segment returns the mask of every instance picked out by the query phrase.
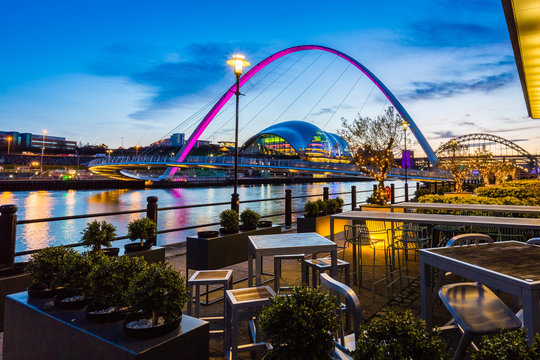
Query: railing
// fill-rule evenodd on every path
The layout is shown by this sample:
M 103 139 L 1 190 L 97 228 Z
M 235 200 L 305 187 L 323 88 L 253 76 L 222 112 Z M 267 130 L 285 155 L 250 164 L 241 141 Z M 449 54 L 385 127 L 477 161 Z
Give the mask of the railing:
M 130 210 L 113 212 L 107 212 L 68 216 L 22 220 L 17 221 L 17 205 L 0 205 L 0 269 L 11 266 L 15 261 L 15 257 L 32 254 L 42 249 L 34 249 L 17 252 L 15 250 L 17 231 L 17 225 L 62 221 L 77 219 L 104 217 L 140 213 L 144 213 L 149 218 L 158 224 L 158 212 L 194 208 L 230 205 L 230 202 L 224 202 L 166 207 L 158 208 L 158 198 L 150 195 L 147 199 L 147 209 Z M 260 218 L 267 218 L 284 216 L 283 226 L 290 228 L 293 223 L 293 214 L 303 213 L 305 210 L 292 210 L 292 199 L 305 199 L 322 196 L 323 200 L 328 200 L 331 195 L 351 195 L 351 202 L 343 205 L 353 209 L 366 202 L 357 202 L 357 194 L 362 193 L 371 193 L 372 190 L 357 191 L 355 186 L 351 186 L 351 192 L 342 192 L 330 193 L 328 187 L 323 187 L 323 194 L 292 196 L 292 190 L 286 188 L 284 197 L 240 201 L 241 204 L 272 201 L 284 201 L 284 212 L 273 214 L 265 214 Z M 218 225 L 220 223 L 207 223 L 205 224 L 197 224 L 183 227 L 163 229 L 156 232 L 159 234 L 182 231 Z M 395 186 L 391 183 L 391 203 L 395 203 Z M 64 245 L 71 247 L 82 246 L 78 243 Z M 129 236 L 118 236 L 115 240 L 127 239 Z M 408 188 L 403 199 L 408 202 Z M 154 238 L 150 241 L 155 245 L 158 239 Z

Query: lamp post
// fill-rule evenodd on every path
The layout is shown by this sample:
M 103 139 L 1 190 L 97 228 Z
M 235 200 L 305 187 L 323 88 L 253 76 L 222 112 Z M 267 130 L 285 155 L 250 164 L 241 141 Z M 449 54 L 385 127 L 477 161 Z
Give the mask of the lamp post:
M 48 131 L 44 129 L 43 131 L 42 144 L 41 161 L 40 172 L 43 172 L 43 160 L 44 156 L 45 142 L 45 135 L 47 132 Z
M 408 202 L 408 168 L 407 147 L 407 131 L 409 124 L 408 122 L 403 122 L 404 138 L 404 149 L 403 160 L 405 171 L 405 189 L 404 187 L 405 193 L 405 202 Z
M 10 153 L 10 145 L 12 138 L 13 137 L 9 136 L 7 138 L 8 146 L 8 150 L 7 152 L 9 156 Z
M 136 152 L 136 158 L 138 155 L 138 150 L 139 146 L 137 145 L 135 146 Z
M 234 72 L 236 76 L 236 111 L 235 134 L 235 145 L 234 168 L 234 191 L 231 197 L 231 209 L 235 210 L 239 213 L 239 195 L 237 192 L 238 159 L 238 134 L 239 112 L 239 106 L 240 86 L 240 78 L 242 74 L 243 67 L 249 66 L 251 64 L 245 60 L 245 56 L 238 54 L 234 54 L 232 59 L 228 60 L 226 64 L 233 66 Z

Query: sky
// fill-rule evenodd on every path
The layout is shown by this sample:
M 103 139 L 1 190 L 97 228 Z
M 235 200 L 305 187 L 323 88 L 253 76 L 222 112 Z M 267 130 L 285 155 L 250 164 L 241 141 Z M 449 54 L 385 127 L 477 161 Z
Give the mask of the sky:
M 216 100 L 235 82 L 233 71 L 225 62 L 234 53 L 242 53 L 254 65 L 276 52 L 292 46 L 311 44 L 327 46 L 348 54 L 370 69 L 393 93 L 406 109 L 434 149 L 452 137 L 472 133 L 491 133 L 516 142 L 530 152 L 540 153 L 539 121 L 528 118 L 503 11 L 500 0 L 334 1 L 282 1 L 241 3 L 208 1 L 158 0 L 150 1 L 55 1 L 6 0 L 0 3 L 0 130 L 39 133 L 45 128 L 48 133 L 86 144 L 105 144 L 111 147 L 145 146 L 174 132 L 190 133 Z M 340 131 L 342 117 L 351 120 L 358 116 L 378 116 L 389 103 L 366 77 L 343 60 L 317 50 L 290 55 L 274 62 L 250 80 L 242 90 L 240 120 L 240 142 L 274 123 L 289 120 L 306 120 L 332 132 Z M 234 104 L 228 104 L 203 134 L 202 140 L 232 140 L 234 128 Z

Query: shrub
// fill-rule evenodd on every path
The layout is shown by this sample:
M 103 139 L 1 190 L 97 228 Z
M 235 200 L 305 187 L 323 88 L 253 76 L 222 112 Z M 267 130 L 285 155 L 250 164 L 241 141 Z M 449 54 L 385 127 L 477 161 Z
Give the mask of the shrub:
M 105 221 L 99 222 L 94 220 L 93 222 L 87 224 L 86 228 L 80 233 L 83 235 L 80 242 L 82 244 L 86 247 L 91 247 L 93 251 L 99 251 L 101 248 L 101 246 L 107 247 L 111 247 L 111 242 L 115 239 L 116 235 L 116 227 L 113 225 Z
M 356 348 L 352 356 L 356 360 L 401 360 L 406 359 L 425 360 L 446 359 L 443 342 L 436 334 L 426 330 L 425 322 L 415 317 L 410 310 L 396 309 L 389 309 L 381 316 L 373 318 L 369 324 L 365 324 L 361 326 L 359 339 L 357 339 Z
M 339 320 L 335 312 L 335 298 L 330 297 L 318 287 L 313 289 L 304 285 L 292 288 L 292 294 L 288 296 L 278 296 L 271 299 L 270 305 L 264 308 L 259 318 L 262 331 L 265 333 L 265 338 L 273 345 L 273 350 L 268 354 L 268 359 L 328 359 L 334 346 L 333 339 L 333 333 L 339 328 Z
M 316 201 L 316 202 L 319 208 L 319 215 L 323 216 L 328 214 L 328 205 L 326 201 L 320 199 Z
M 337 210 L 342 210 L 344 205 L 344 200 L 340 197 L 336 197 L 335 200 L 337 202 L 338 206 Z
M 60 285 L 55 282 L 58 278 L 58 273 L 64 258 L 67 254 L 75 251 L 72 249 L 61 246 L 59 247 L 51 247 L 45 248 L 32 255 L 24 271 L 29 274 L 32 280 L 32 285 L 38 289 L 55 289 Z
M 522 329 L 518 330 L 503 330 L 499 333 L 495 335 L 483 336 L 480 345 L 479 351 L 470 352 L 471 360 L 499 360 L 503 359 L 508 360 L 531 360 L 540 359 L 540 335 L 536 335 L 533 345 L 529 347 L 526 340 L 525 333 Z
M 227 232 L 233 233 L 238 231 L 239 218 L 238 213 L 234 210 L 228 209 L 230 210 L 225 210 L 221 212 L 219 216 L 220 222 L 221 227 Z
M 143 271 L 136 274 L 129 285 L 127 296 L 131 311 L 148 319 L 152 319 L 152 324 L 156 325 L 160 317 L 164 318 L 165 323 L 171 322 L 179 317 L 182 313 L 182 308 L 189 299 L 184 277 L 170 265 L 165 263 L 156 263 L 146 266 Z
M 313 202 L 309 201 L 304 205 L 304 213 L 305 217 L 313 218 L 318 216 L 319 214 L 319 206 L 317 202 Z
M 57 275 L 56 284 L 70 290 L 78 292 L 88 287 L 88 283 L 87 278 L 96 259 L 100 256 L 105 256 L 98 253 L 95 255 L 91 256 L 87 253 L 83 254 L 73 251 L 69 251 L 64 256 Z
M 336 213 L 339 206 L 338 202 L 334 199 L 330 199 L 326 201 L 327 207 L 327 213 L 330 214 L 334 214 Z
M 137 220 L 134 220 L 128 224 L 128 236 L 131 241 L 135 241 L 139 239 L 141 246 L 144 246 L 146 240 L 147 244 L 148 242 L 154 239 L 157 233 L 157 224 L 147 217 L 142 218 Z
M 240 219 L 245 229 L 250 229 L 248 230 L 254 229 L 256 228 L 258 223 L 260 219 L 260 214 L 254 211 L 249 209 L 246 209 L 242 211 L 240 215 Z

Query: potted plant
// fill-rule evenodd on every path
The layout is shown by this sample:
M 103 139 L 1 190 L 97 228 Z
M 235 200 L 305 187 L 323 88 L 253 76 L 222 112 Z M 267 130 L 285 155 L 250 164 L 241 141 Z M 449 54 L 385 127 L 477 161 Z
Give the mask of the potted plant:
M 101 257 L 94 265 L 88 275 L 87 280 L 87 286 L 84 291 L 84 295 L 90 300 L 84 313 L 89 321 L 102 322 L 117 321 L 124 318 L 127 310 L 127 290 L 130 282 L 138 273 L 142 272 L 147 265 L 142 257 L 133 257 L 124 256 L 116 258 L 106 257 Z
M 238 213 L 234 210 L 225 210 L 221 212 L 219 216 L 220 222 L 221 227 L 219 231 L 223 234 L 228 234 L 237 233 L 238 231 L 239 218 Z
M 306 232 L 316 232 L 322 236 L 326 236 L 330 235 L 330 214 L 336 212 L 339 205 L 338 201 L 334 199 L 328 201 L 320 200 L 313 202 L 308 201 L 304 206 L 304 217 L 297 217 L 297 232 L 301 233 Z M 348 224 L 348 220 L 334 219 L 335 233 L 343 231 L 344 225 Z
M 153 337 L 162 335 L 174 330 L 179 326 L 182 315 L 182 309 L 189 298 L 185 282 L 185 278 L 170 265 L 165 263 L 156 263 L 147 266 L 133 278 L 129 285 L 127 293 L 127 298 L 132 312 L 131 319 L 124 321 L 124 330 L 128 335 L 136 337 Z
M 335 200 L 337 202 L 338 206 L 336 211 L 337 213 L 341 213 L 343 210 L 344 205 L 344 201 L 343 198 L 340 197 L 336 197 Z
M 28 296 L 34 298 L 49 298 L 54 296 L 58 291 L 58 285 L 56 282 L 57 276 L 64 257 L 69 252 L 75 251 L 62 246 L 61 246 L 59 247 L 50 247 L 43 249 L 32 255 L 25 269 L 26 273 L 30 275 L 32 283 L 28 288 Z
M 319 206 L 317 202 L 313 202 L 309 201 L 304 205 L 304 215 L 305 217 L 314 218 L 318 216 L 319 214 Z
M 339 327 L 339 320 L 335 311 L 335 298 L 329 297 L 327 293 L 323 292 L 320 287 L 312 288 L 304 285 L 292 288 L 292 294 L 287 296 L 278 296 L 271 299 L 270 305 L 263 309 L 260 316 L 260 324 L 266 340 L 272 344 L 273 350 L 267 355 L 266 359 L 330 359 L 331 352 L 334 347 L 333 334 Z
M 319 213 L 318 216 L 324 216 L 328 214 L 328 206 L 327 202 L 321 199 L 320 199 L 316 201 L 316 205 L 317 204 L 319 209 Z
M 81 232 L 82 236 L 80 243 L 87 247 L 91 247 L 91 251 L 95 252 L 102 251 L 108 255 L 117 256 L 120 248 L 111 248 L 111 242 L 116 238 L 116 227 L 113 225 L 105 221 L 99 222 L 95 220 L 90 223 L 88 223 L 84 230 Z M 102 249 L 102 246 L 107 248 Z
M 330 199 L 326 201 L 327 209 L 327 213 L 330 214 L 334 214 L 337 212 L 339 205 L 339 203 L 334 199 Z
M 66 309 L 77 309 L 84 308 L 89 300 L 83 294 L 83 289 L 87 288 L 87 277 L 93 265 L 93 259 L 103 255 L 99 253 L 94 253 L 91 255 L 87 253 L 81 254 L 74 251 L 69 251 L 64 256 L 57 275 L 56 282 L 63 289 L 55 296 L 54 301 L 55 306 Z
M 385 309 L 384 315 L 373 317 L 369 324 L 363 324 L 359 330 L 359 337 L 356 341 L 356 348 L 353 354 L 353 359 L 358 360 L 363 360 L 404 359 L 427 360 L 443 359 L 447 359 L 448 357 L 444 350 L 445 346 L 443 342 L 436 332 L 426 331 L 425 322 L 415 317 L 410 310 L 395 308 Z
M 241 230 L 254 230 L 256 229 L 260 219 L 260 214 L 254 211 L 249 209 L 246 209 L 241 212 L 240 217 L 240 221 L 243 223 L 239 226 Z
M 527 360 L 540 359 L 540 335 L 536 334 L 533 344 L 529 347 L 526 340 L 526 336 L 523 329 L 517 330 L 501 330 L 501 332 L 497 334 L 484 335 L 481 340 L 480 344 L 479 351 L 474 351 L 470 353 L 471 360 L 488 360 L 511 359 L 522 359 Z
M 139 243 L 127 244 L 124 247 L 126 252 L 130 252 L 146 250 L 150 249 L 152 246 L 151 240 L 155 238 L 157 231 L 157 224 L 147 217 L 144 217 L 140 219 L 134 220 L 128 224 L 128 236 L 131 241 L 135 241 L 139 240 Z

